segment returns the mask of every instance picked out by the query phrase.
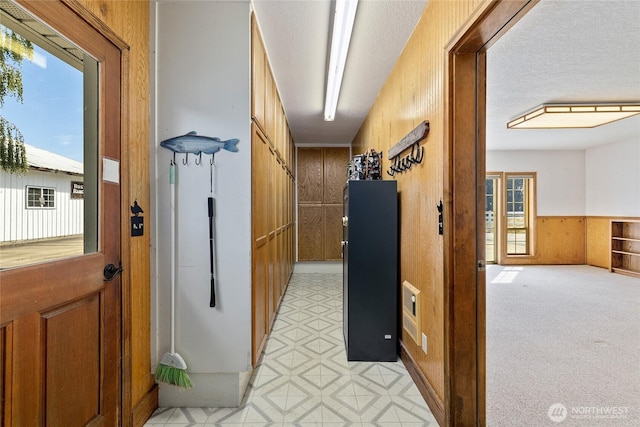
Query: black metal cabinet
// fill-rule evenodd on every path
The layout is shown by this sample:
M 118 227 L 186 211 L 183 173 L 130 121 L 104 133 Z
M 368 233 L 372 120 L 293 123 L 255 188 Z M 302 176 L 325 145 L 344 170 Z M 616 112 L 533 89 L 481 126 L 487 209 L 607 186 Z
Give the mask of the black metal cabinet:
M 398 352 L 398 224 L 397 189 L 396 181 L 363 181 L 348 181 L 344 189 L 343 212 L 343 326 L 348 361 L 396 361 Z

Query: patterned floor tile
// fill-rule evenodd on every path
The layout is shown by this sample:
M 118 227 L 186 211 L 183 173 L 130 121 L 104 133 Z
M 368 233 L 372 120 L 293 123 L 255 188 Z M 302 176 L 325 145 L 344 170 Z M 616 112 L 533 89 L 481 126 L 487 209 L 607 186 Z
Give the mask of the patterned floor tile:
M 241 408 L 159 408 L 146 425 L 177 427 L 181 425 L 189 426 L 260 427 L 316 427 L 391 427 L 438 426 L 434 418 L 401 361 L 393 362 L 347 362 L 342 327 L 342 274 L 293 274 L 273 325 L 272 331 L 265 345 L 260 363 L 254 371 Z

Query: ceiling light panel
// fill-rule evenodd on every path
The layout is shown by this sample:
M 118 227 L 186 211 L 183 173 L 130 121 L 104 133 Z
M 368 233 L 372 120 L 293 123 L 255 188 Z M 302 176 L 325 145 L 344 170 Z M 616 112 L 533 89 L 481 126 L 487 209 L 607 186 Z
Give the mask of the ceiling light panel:
M 514 129 L 540 129 L 563 128 L 591 128 L 623 119 L 629 117 L 640 114 L 640 103 L 632 104 L 595 104 L 563 105 L 549 104 L 543 105 L 507 123 L 507 128 Z
M 325 121 L 334 121 L 343 76 L 357 7 L 357 0 L 336 0 L 329 66 L 328 70 L 324 117 Z

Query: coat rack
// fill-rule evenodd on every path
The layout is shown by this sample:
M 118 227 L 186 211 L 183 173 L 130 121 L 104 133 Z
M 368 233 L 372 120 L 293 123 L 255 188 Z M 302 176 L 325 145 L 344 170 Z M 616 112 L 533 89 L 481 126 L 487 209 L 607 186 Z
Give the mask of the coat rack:
M 420 146 L 419 142 L 427 136 L 430 130 L 429 121 L 425 120 L 393 146 L 388 152 L 388 158 L 392 163 L 387 172 L 388 176 L 393 176 L 397 173 L 401 173 L 410 169 L 413 164 L 418 164 L 422 162 L 424 155 L 424 147 Z M 411 147 L 411 153 L 404 157 L 401 157 L 400 154 Z

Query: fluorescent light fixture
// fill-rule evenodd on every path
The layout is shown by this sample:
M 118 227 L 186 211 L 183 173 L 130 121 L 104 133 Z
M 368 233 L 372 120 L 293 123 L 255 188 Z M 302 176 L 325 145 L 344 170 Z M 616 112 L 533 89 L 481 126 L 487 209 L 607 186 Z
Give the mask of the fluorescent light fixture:
M 591 128 L 640 114 L 640 103 L 629 104 L 623 103 L 618 104 L 577 104 L 573 105 L 565 104 L 544 104 L 507 123 L 507 128 L 514 129 L 538 129 L 561 128 Z
M 357 0 L 336 0 L 333 27 L 329 65 L 327 77 L 327 84 L 324 115 L 324 121 L 334 121 L 344 71 L 357 7 Z

